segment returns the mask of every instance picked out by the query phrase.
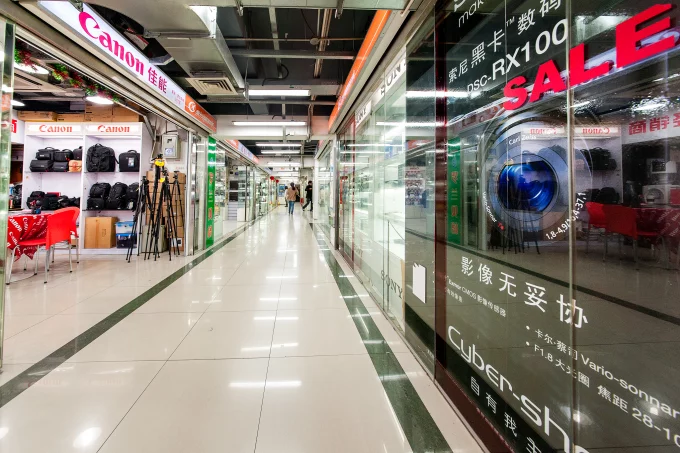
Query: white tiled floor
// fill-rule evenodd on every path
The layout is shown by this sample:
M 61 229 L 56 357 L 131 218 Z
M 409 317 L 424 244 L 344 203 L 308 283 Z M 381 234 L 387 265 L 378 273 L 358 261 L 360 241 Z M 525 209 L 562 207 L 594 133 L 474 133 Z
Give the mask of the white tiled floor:
M 265 453 L 348 452 L 367 453 L 412 451 L 330 270 L 322 258 L 307 218 L 298 211 L 291 219 L 282 207 L 258 222 L 0 409 L 0 452 L 97 452 L 106 453 L 151 452 L 248 452 Z M 48 286 L 17 263 L 15 280 L 8 292 L 5 326 L 5 368 L 0 377 L 0 386 L 128 303 L 186 263 L 187 259 L 127 263 L 117 259 L 85 259 L 71 275 L 61 259 L 55 264 Z M 367 308 L 454 452 L 477 453 L 480 449 L 372 300 L 365 300 Z

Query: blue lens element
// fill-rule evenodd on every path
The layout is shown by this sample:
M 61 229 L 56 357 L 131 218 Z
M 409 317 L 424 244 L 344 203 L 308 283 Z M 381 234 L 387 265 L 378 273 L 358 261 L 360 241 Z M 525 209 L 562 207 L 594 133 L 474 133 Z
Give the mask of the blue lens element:
M 500 172 L 498 184 L 498 197 L 506 209 L 526 211 L 542 213 L 549 207 L 556 194 L 557 183 L 555 174 L 552 168 L 543 160 L 539 160 L 518 164 L 506 165 Z

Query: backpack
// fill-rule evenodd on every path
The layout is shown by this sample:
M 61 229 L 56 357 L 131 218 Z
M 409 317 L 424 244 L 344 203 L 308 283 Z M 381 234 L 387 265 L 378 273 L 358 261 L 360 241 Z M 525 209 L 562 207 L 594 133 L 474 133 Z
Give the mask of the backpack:
M 119 156 L 119 172 L 138 172 L 140 168 L 140 155 L 137 151 L 133 150 L 129 150 L 128 152 L 121 153 Z
M 58 200 L 60 208 L 65 208 L 71 206 L 69 197 L 65 196 L 62 196 L 58 198 Z
M 80 207 L 80 197 L 72 197 L 74 198 L 69 198 L 68 201 L 69 202 L 68 206 L 75 207 Z
M 115 153 L 113 149 L 100 144 L 95 144 L 88 149 L 86 159 L 86 168 L 88 172 L 114 172 L 117 159 L 116 161 Z
M 105 209 L 106 203 L 106 199 L 102 198 L 88 198 L 87 203 L 87 209 L 90 210 L 101 210 Z
M 89 194 L 89 198 L 107 198 L 111 189 L 111 185 L 107 183 L 96 183 L 91 186 Z
M 82 146 L 79 147 L 73 150 L 73 160 L 82 160 L 83 151 L 82 150 Z
M 107 198 L 106 205 L 106 209 L 120 209 L 125 207 L 126 203 L 126 195 L 128 187 L 125 183 L 117 182 L 112 187 Z
M 126 202 L 127 200 L 126 208 L 133 211 L 136 210 L 138 202 L 139 194 L 139 183 L 133 183 L 128 186 L 126 196 Z

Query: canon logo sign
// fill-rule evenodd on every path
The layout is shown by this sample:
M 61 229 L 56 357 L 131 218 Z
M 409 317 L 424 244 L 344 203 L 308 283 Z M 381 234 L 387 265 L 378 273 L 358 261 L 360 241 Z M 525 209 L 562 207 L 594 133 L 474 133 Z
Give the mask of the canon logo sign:
M 145 73 L 145 67 L 144 63 L 138 59 L 126 48 L 125 44 L 114 39 L 106 32 L 102 31 L 99 24 L 95 18 L 87 12 L 84 11 L 79 14 L 79 20 L 82 30 L 89 36 L 94 39 L 98 39 L 101 46 L 107 49 L 133 70 L 143 76 Z
M 114 133 L 129 133 L 132 131 L 131 130 L 130 126 L 114 126 L 106 125 L 102 124 L 97 127 L 97 131 L 99 132 Z
M 64 126 L 50 125 L 42 124 L 38 128 L 40 132 L 73 132 L 73 127 L 71 126 Z

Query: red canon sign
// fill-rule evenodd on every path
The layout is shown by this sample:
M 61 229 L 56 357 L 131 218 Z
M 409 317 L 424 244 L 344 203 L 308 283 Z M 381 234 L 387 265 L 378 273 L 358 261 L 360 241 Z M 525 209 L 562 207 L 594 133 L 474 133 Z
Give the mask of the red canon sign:
M 531 103 L 540 100 L 543 94 L 549 91 L 558 93 L 566 90 L 568 86 L 573 87 L 609 73 L 613 66 L 613 62 L 607 61 L 588 69 L 585 68 L 585 44 L 581 44 L 569 50 L 569 68 L 568 81 L 563 80 L 554 59 L 539 65 L 531 94 L 525 86 L 527 79 L 523 76 L 515 77 L 507 83 L 504 89 L 504 95 L 512 100 L 503 102 L 503 107 L 507 110 L 514 110 L 523 106 L 527 100 Z M 641 41 L 671 28 L 671 21 L 669 16 L 648 25 L 641 25 L 671 10 L 672 4 L 657 4 L 618 25 L 616 29 L 616 68 L 623 68 L 671 49 L 677 44 L 676 36 L 668 36 L 655 42 L 642 45 Z
M 108 133 L 129 133 L 132 131 L 131 130 L 130 126 L 116 126 L 106 125 L 102 124 L 97 127 L 97 131 L 99 132 Z
M 53 125 L 41 124 L 39 127 L 39 131 L 42 132 L 73 132 L 73 127 L 71 126 L 61 126 Z

